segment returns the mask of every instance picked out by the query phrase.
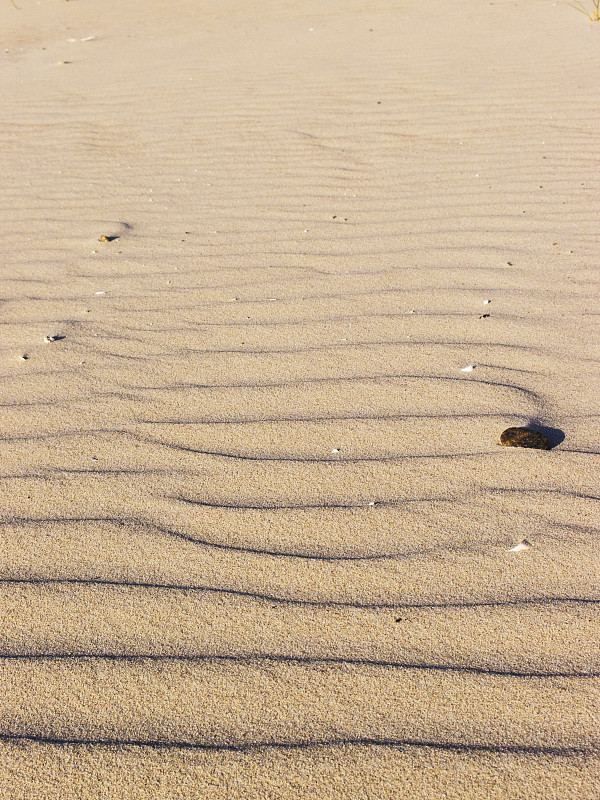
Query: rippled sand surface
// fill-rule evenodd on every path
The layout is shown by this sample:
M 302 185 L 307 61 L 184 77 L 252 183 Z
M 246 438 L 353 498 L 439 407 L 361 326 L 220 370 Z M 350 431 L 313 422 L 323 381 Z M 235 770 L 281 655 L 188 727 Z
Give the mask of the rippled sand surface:
M 261 800 L 265 798 L 593 800 L 600 793 L 599 494 L 600 436 L 598 94 L 600 28 L 564 4 L 425 0 L 234 2 L 137 0 L 2 3 L 4 114 L 0 134 L 3 259 L 0 268 L 1 505 L 0 510 L 0 795 L 7 800 Z M 527 424 L 547 433 L 553 448 L 548 452 L 498 446 L 503 429 Z

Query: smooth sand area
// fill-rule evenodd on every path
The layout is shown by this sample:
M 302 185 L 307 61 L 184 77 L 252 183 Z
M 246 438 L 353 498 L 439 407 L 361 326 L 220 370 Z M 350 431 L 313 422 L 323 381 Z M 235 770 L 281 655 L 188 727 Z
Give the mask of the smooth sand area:
M 0 541 L 0 798 L 7 800 L 596 800 L 600 794 L 600 488 L 599 220 L 600 216 L 600 25 L 552 0 L 263 0 L 17 0 L 0 2 L 2 53 L 0 336 L 1 470 Z M 532 424 L 550 435 L 550 451 L 498 446 L 504 428 Z

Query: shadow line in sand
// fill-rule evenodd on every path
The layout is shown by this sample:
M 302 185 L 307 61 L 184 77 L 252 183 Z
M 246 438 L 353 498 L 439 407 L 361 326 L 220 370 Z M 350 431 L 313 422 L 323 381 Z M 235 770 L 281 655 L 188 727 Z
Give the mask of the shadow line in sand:
M 293 388 L 310 385 L 323 384 L 338 385 L 352 383 L 391 383 L 404 380 L 414 382 L 429 382 L 473 384 L 480 384 L 491 388 L 506 389 L 520 393 L 529 398 L 536 403 L 541 403 L 542 399 L 540 395 L 534 391 L 518 385 L 509 383 L 468 377 L 457 377 L 429 374 L 395 373 L 381 374 L 334 378 L 330 377 L 321 377 L 300 379 L 288 381 L 268 381 L 257 383 L 233 383 L 212 384 L 179 382 L 158 386 L 149 385 L 141 386 L 123 384 L 120 388 L 124 391 L 179 391 L 183 389 L 212 390 L 235 389 L 252 389 Z
M 151 535 L 157 534 L 180 540 L 193 545 L 233 553 L 242 553 L 273 558 L 314 562 L 337 562 L 342 563 L 390 560 L 407 560 L 443 552 L 478 552 L 482 546 L 465 545 L 461 547 L 440 544 L 427 548 L 415 548 L 411 550 L 391 552 L 344 554 L 335 554 L 282 551 L 216 542 L 195 537 L 179 531 L 142 520 L 121 518 L 79 519 L 56 518 L 44 520 L 14 519 L 9 522 L 0 523 L 0 527 L 17 523 L 25 524 L 73 522 L 108 522 L 125 529 L 138 528 Z
M 141 532 L 147 535 L 169 537 L 199 547 L 204 547 L 235 554 L 240 553 L 271 558 L 328 563 L 334 562 L 343 563 L 392 560 L 409 560 L 435 554 L 467 554 L 480 553 L 491 545 L 497 546 L 499 542 L 481 539 L 477 544 L 441 542 L 429 547 L 420 547 L 392 552 L 329 553 L 304 551 L 283 551 L 214 541 L 196 536 L 143 519 L 122 517 L 104 517 L 74 518 L 62 517 L 40 518 L 14 518 L 0 522 L 0 528 L 18 525 L 31 525 L 78 523 L 108 523 L 125 530 Z M 271 507 L 257 507 L 231 504 L 215 505 L 201 501 L 166 497 L 193 506 L 224 512 L 253 510 L 265 513 L 293 513 L 304 510 L 344 510 L 346 506 L 302 506 L 285 508 Z M 440 502 L 440 498 L 415 498 L 388 504 L 391 508 L 410 504 Z M 567 496 L 598 501 L 596 497 L 568 493 Z M 595 529 L 584 529 L 582 533 L 595 535 Z M 366 511 L 377 509 L 377 504 L 369 510 L 368 504 L 360 506 Z M 442 498 L 441 502 L 448 503 L 457 501 Z M 347 506 L 352 510 L 356 510 L 354 506 Z M 516 493 L 520 490 L 507 490 Z M 556 492 L 561 495 L 566 493 Z
M 192 664 L 223 662 L 249 666 L 255 664 L 263 663 L 311 666 L 337 666 L 370 667 L 395 670 L 411 670 L 436 673 L 453 673 L 525 679 L 600 679 L 600 672 L 584 671 L 549 671 L 497 669 L 466 665 L 429 664 L 372 659 L 361 659 L 323 656 L 319 657 L 254 653 L 231 655 L 214 653 L 202 654 L 161 654 L 151 653 L 129 654 L 76 652 L 70 653 L 24 653 L 20 654 L 0 652 L 0 660 L 25 662 L 32 661 L 60 662 L 89 661 L 99 660 L 130 663 L 137 663 L 150 661 L 161 662 L 184 662 Z
M 444 751 L 470 753 L 515 754 L 537 756 L 575 757 L 598 754 L 599 747 L 591 745 L 575 745 L 571 747 L 560 747 L 528 745 L 468 743 L 419 739 L 354 738 L 324 739 L 291 742 L 261 741 L 241 744 L 151 740 L 50 737 L 30 734 L 0 733 L 0 741 L 9 742 L 27 742 L 63 746 L 130 747 L 161 749 L 184 749 L 217 752 L 221 751 L 247 753 L 258 752 L 266 750 L 309 750 L 319 748 L 339 748 L 347 746 L 402 748 L 425 748 Z
M 562 597 L 564 596 L 520 598 L 497 600 L 430 602 L 393 602 L 369 603 L 329 600 L 315 600 L 303 598 L 292 598 L 256 592 L 212 586 L 161 582 L 135 581 L 104 578 L 42 577 L 19 578 L 11 577 L 0 577 L 0 584 L 34 585 L 44 585 L 48 586 L 59 585 L 92 586 L 177 592 L 216 593 L 276 604 L 304 607 L 331 609 L 344 608 L 362 610 L 425 610 L 499 608 L 510 608 L 521 609 L 528 606 L 578 605 L 600 606 L 600 598 Z

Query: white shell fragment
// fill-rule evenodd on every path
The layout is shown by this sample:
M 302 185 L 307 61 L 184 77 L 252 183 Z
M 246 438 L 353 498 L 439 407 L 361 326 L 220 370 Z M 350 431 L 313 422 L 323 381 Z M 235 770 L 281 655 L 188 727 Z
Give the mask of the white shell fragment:
M 476 365 L 472 365 L 472 364 L 460 369 L 462 370 L 460 371 L 467 372 L 472 372 L 475 368 Z
M 483 304 L 486 305 L 491 303 L 491 300 L 489 299 L 487 299 L 483 301 Z
M 105 291 L 97 291 L 96 290 L 95 295 L 102 295 L 108 293 Z
M 334 453 L 338 453 L 340 452 L 339 448 L 335 448 L 330 452 Z
M 526 540 L 523 540 L 515 546 L 509 549 L 509 552 L 519 552 L 530 549 L 532 547 L 531 543 Z

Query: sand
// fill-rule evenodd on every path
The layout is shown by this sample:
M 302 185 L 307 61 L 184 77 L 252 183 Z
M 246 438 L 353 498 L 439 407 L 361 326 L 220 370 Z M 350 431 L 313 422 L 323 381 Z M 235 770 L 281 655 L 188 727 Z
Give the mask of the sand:
M 600 27 L 560 2 L 411 0 L 267 2 L 188 0 L 8 0 L 1 4 L 3 112 L 0 142 L 3 257 L 0 269 L 2 488 L 0 511 L 0 795 L 4 800 L 469 799 L 591 800 L 600 794 L 599 495 L 600 432 L 598 327 Z M 547 432 L 553 446 L 548 452 L 498 446 L 504 428 L 529 424 Z

